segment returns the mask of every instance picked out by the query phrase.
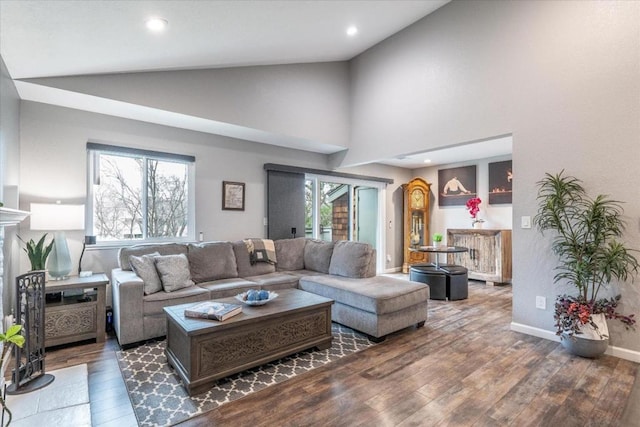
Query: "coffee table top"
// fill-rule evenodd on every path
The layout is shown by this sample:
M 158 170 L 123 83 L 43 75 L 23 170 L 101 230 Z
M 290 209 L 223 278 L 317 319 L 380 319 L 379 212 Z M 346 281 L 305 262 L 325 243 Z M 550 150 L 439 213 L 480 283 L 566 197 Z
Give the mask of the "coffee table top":
M 267 318 L 279 316 L 287 316 L 314 307 L 324 306 L 333 304 L 333 300 L 311 293 L 296 289 L 283 289 L 275 291 L 279 296 L 275 299 L 262 306 L 251 306 L 243 304 L 233 297 L 216 298 L 215 301 L 242 305 L 242 313 L 223 321 L 185 317 L 184 309 L 196 304 L 195 302 L 167 307 L 164 308 L 166 315 L 190 335 L 198 335 L 202 333 L 210 333 L 212 329 L 219 330 L 263 321 Z

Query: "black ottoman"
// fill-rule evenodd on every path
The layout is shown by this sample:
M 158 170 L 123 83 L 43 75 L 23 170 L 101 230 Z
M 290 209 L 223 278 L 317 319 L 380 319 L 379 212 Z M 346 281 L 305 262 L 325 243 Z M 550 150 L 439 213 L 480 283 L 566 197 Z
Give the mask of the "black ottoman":
M 459 300 L 468 298 L 468 269 L 462 266 L 456 265 L 446 265 L 441 267 L 441 269 L 446 275 L 446 294 L 449 300 Z
M 447 278 L 445 273 L 443 270 L 439 269 L 432 265 L 417 265 L 410 267 L 410 280 L 413 281 L 428 284 L 430 288 L 430 299 L 439 300 L 447 300 Z

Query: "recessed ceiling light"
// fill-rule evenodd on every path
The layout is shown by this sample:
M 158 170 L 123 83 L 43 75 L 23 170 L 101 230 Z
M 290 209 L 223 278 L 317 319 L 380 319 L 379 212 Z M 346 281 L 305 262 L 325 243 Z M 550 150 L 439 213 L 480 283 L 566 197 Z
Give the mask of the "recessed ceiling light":
M 357 27 L 353 26 L 349 26 L 346 31 L 347 35 L 352 36 L 356 35 L 358 32 L 358 31 Z
M 433 161 L 430 159 L 424 159 L 423 162 L 426 163 L 430 163 Z
M 160 32 L 166 29 L 168 25 L 168 21 L 166 19 L 155 17 L 153 17 L 146 20 L 146 25 L 149 30 L 156 32 Z

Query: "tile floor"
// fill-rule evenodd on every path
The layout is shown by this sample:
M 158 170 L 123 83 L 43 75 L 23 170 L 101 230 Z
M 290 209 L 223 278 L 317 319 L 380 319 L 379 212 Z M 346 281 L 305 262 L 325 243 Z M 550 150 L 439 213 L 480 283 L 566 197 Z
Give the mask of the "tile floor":
M 76 427 L 91 426 L 91 414 L 89 400 L 89 393 L 87 369 L 87 365 L 83 364 L 48 372 L 56 377 L 51 384 L 39 390 L 24 394 L 7 396 L 7 404 L 13 414 L 12 427 L 72 426 Z

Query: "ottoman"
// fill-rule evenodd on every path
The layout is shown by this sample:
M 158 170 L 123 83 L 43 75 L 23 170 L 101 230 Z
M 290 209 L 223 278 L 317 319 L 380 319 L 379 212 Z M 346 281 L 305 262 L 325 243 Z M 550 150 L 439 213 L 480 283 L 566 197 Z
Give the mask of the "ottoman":
M 410 267 L 410 280 L 428 284 L 430 288 L 430 299 L 439 300 L 446 300 L 448 295 L 447 290 L 447 277 L 445 272 L 431 264 L 427 264 L 423 265 L 415 265 Z
M 366 334 L 374 341 L 382 341 L 386 335 L 413 325 L 423 326 L 427 318 L 427 305 L 429 297 L 429 286 L 422 283 L 410 282 L 400 279 L 383 276 L 377 276 L 366 278 L 351 278 L 332 275 L 304 276 L 300 278 L 299 288 L 312 293 L 333 299 L 332 320 Z

